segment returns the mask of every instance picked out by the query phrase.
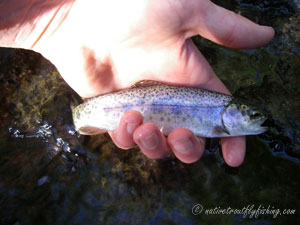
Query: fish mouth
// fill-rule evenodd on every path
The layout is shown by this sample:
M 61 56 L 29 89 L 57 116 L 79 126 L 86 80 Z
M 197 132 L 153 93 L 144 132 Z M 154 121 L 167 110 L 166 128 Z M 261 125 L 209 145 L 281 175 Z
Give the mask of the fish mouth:
M 260 119 L 256 121 L 257 129 L 256 129 L 258 133 L 258 134 L 263 133 L 268 130 L 267 121 L 267 117 L 264 117 L 260 118 Z
M 261 128 L 257 131 L 260 132 L 257 134 L 260 134 L 266 132 L 268 129 L 268 127 L 259 127 Z
M 254 135 L 257 135 L 263 133 L 268 130 L 268 126 L 266 126 L 267 117 L 263 116 L 264 117 L 258 118 L 257 119 L 252 121 L 250 125 L 249 123 L 249 128 L 248 128 L 250 132 Z

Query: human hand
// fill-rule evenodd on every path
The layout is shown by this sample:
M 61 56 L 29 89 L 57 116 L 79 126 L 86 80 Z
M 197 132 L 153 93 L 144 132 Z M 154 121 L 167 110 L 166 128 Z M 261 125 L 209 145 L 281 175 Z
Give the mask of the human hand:
M 171 84 L 197 87 L 230 94 L 224 85 L 214 73 L 208 63 L 191 41 L 190 37 L 199 34 L 203 37 L 222 45 L 233 48 L 254 48 L 265 44 L 272 39 L 274 32 L 272 28 L 259 26 L 240 16 L 222 8 L 207 0 L 190 0 L 174 1 L 166 0 L 98 1 L 86 0 L 75 2 L 69 13 L 63 20 L 59 27 L 52 24 L 35 45 L 33 49 L 37 50 L 53 62 L 69 85 L 83 97 L 90 97 L 130 87 L 134 83 L 139 80 L 155 80 Z M 117 130 L 109 132 L 116 145 L 123 149 L 127 149 L 137 144 L 146 156 L 150 158 L 160 158 L 166 156 L 172 150 L 178 159 L 187 163 L 194 162 L 200 158 L 204 150 L 205 139 L 196 136 L 189 130 L 182 128 L 172 131 L 168 137 L 164 137 L 155 125 L 151 123 L 144 123 L 141 114 L 135 111 L 131 111 L 124 114 Z M 239 166 L 243 161 L 245 154 L 245 137 L 230 137 L 221 139 L 223 156 L 227 164 L 231 166 Z

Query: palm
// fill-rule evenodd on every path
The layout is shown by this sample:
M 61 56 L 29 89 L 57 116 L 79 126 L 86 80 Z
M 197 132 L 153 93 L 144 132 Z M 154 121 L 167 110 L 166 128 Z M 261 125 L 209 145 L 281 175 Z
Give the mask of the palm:
M 193 85 L 228 93 L 226 88 L 214 74 L 207 62 L 189 38 L 190 37 L 197 34 L 197 30 L 189 27 L 193 23 L 191 15 L 195 14 L 195 8 L 190 4 L 178 3 L 174 1 L 154 1 L 149 7 L 143 8 L 144 12 L 142 17 L 135 21 L 127 27 L 132 27 L 126 38 L 121 40 L 111 47 L 116 50 L 112 52 L 111 57 L 113 63 L 116 69 L 116 83 L 122 88 L 126 87 L 138 80 L 143 79 L 150 79 L 184 85 Z M 208 6 L 202 5 L 200 9 L 205 10 Z M 184 4 L 188 7 L 181 8 Z M 120 35 L 122 38 L 126 35 Z

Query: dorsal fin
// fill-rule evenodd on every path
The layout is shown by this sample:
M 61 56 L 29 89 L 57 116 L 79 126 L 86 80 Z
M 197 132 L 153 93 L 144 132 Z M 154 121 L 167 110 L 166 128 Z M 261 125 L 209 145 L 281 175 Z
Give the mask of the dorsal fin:
M 150 80 L 140 80 L 142 81 L 138 81 L 131 86 L 131 88 L 144 87 L 146 87 L 158 85 L 164 85 L 164 84 L 158 81 Z

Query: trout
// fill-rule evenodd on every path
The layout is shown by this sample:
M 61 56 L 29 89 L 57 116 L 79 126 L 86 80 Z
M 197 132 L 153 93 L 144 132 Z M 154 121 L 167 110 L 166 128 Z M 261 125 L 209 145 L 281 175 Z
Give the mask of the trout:
M 160 130 L 166 136 L 173 130 L 177 128 L 185 128 L 189 129 L 196 135 L 202 137 L 222 137 L 261 134 L 268 129 L 261 124 L 266 120 L 266 116 L 259 110 L 254 107 L 244 103 L 232 96 L 216 92 L 190 87 L 172 86 L 154 81 L 141 81 L 129 89 L 94 97 L 77 106 L 72 109 L 73 121 L 76 129 L 80 134 L 87 135 L 94 135 L 111 130 L 115 130 L 118 126 L 121 118 L 124 113 L 130 110 L 135 110 L 140 112 L 144 118 L 143 122 L 153 122 Z

